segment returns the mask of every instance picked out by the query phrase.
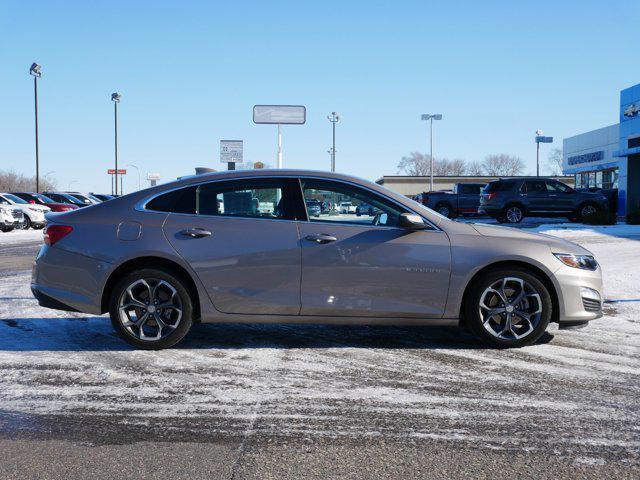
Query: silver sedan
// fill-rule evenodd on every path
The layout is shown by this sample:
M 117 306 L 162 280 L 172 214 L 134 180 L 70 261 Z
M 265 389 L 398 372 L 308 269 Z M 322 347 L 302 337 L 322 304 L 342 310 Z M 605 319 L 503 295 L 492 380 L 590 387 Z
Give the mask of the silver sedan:
M 32 289 L 41 306 L 97 314 L 109 313 L 114 327 L 124 340 L 141 349 L 169 348 L 186 336 L 194 322 L 263 322 L 410 325 L 463 325 L 487 346 L 516 347 L 534 343 L 554 321 L 562 328 L 578 327 L 601 316 L 602 272 L 591 253 L 578 245 L 551 237 L 502 227 L 455 222 L 374 183 L 345 175 L 297 170 L 259 170 L 226 172 L 192 176 L 69 213 L 49 214 L 44 243 L 33 266 Z M 374 207 L 374 216 L 360 216 L 336 207 L 309 215 L 307 205 L 318 201 L 334 207 L 345 203 Z

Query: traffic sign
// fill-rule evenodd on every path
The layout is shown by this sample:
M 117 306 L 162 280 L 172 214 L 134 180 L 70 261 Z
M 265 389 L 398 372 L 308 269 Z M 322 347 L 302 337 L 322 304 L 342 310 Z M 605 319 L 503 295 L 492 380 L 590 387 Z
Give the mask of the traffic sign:
M 117 172 L 118 175 L 126 175 L 127 172 L 126 169 L 118 169 Z M 112 175 L 116 174 L 116 170 L 114 169 L 108 169 L 107 172 L 108 174 Z

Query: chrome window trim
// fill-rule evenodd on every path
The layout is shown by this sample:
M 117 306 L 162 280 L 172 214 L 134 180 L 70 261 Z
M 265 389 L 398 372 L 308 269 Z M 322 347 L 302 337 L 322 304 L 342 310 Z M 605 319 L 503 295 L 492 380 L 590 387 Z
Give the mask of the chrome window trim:
M 236 178 L 225 178 L 191 183 L 174 187 L 154 194 L 139 201 L 134 205 L 134 210 L 145 213 L 157 213 L 161 214 L 213 218 L 228 218 L 247 219 L 254 220 L 258 219 L 262 220 L 296 222 L 304 222 L 326 225 L 331 222 L 315 222 L 309 218 L 300 180 L 304 178 L 332 182 L 337 182 L 363 189 L 372 194 L 381 196 L 399 207 L 421 217 L 431 228 L 416 231 L 425 231 L 444 232 L 440 228 L 422 214 L 407 206 L 402 204 L 394 199 L 360 184 L 346 180 L 322 176 L 306 175 L 273 175 L 259 175 Z M 181 189 L 191 187 L 199 187 L 206 184 L 242 180 L 266 179 L 268 178 L 277 178 L 298 179 L 298 182 L 305 209 L 307 220 L 274 219 L 259 217 L 239 217 L 215 215 L 207 215 L 166 212 L 147 209 L 146 205 L 159 196 Z M 402 229 L 399 227 L 395 227 L 366 225 L 335 222 L 336 224 L 389 229 Z

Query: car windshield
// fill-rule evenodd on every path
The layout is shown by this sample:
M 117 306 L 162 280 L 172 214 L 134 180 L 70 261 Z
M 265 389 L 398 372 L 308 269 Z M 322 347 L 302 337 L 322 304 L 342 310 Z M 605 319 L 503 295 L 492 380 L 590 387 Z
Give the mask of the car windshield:
M 3 198 L 4 197 L 10 201 L 17 204 L 28 204 L 28 202 L 17 196 L 12 194 L 3 194 Z
M 88 204 L 93 204 L 93 202 L 88 198 L 83 195 L 74 193 L 75 194 L 68 194 L 65 196 L 73 198 L 79 202 L 81 203 Z
M 44 203 L 56 203 L 54 200 L 42 194 L 33 194 L 32 196 Z

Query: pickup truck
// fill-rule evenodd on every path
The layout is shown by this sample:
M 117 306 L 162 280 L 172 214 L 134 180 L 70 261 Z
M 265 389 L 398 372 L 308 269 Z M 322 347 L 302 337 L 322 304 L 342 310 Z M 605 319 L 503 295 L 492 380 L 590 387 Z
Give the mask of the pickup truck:
M 476 215 L 480 202 L 480 195 L 486 184 L 480 183 L 459 183 L 454 185 L 453 191 L 439 191 L 425 192 L 417 195 L 415 200 L 440 214 L 449 218 L 454 218 L 459 215 Z

